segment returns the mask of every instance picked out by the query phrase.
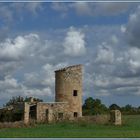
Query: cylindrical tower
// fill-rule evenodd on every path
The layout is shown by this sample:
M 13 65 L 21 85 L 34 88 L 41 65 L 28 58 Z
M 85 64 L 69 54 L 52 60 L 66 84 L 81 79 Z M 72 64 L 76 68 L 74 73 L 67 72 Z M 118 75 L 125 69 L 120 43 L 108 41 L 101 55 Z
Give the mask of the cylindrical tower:
M 55 71 L 55 101 L 58 102 L 68 102 L 69 106 L 69 112 L 71 117 L 81 117 L 82 115 L 82 65 L 74 65 L 76 66 L 72 66 L 68 67 Z

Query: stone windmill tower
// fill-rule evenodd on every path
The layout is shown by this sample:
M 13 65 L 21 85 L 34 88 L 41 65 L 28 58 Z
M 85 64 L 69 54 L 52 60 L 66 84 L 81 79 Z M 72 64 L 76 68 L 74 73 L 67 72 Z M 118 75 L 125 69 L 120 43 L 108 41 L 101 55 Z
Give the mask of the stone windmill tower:
M 82 65 L 76 65 L 68 67 L 55 71 L 55 95 L 55 101 L 58 102 L 67 102 L 69 106 L 68 108 L 68 112 L 69 112 L 71 118 L 76 117 L 82 117 L 82 84 Z

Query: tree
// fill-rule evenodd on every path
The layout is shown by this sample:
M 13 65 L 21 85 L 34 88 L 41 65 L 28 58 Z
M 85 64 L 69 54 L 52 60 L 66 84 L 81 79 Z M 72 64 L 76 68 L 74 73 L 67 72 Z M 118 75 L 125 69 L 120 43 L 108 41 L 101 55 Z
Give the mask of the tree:
M 31 98 L 32 97 L 24 97 L 26 98 L 19 96 L 15 96 L 17 97 L 13 97 L 4 105 L 3 106 L 7 107 L 13 105 L 17 105 L 18 103 L 29 102 Z M 43 102 L 43 100 L 38 98 L 34 98 L 34 101 L 37 102 Z
M 6 106 L 6 107 L 11 105 L 15 105 L 20 102 L 24 102 L 24 98 L 20 96 L 16 96 L 18 97 L 11 97 L 13 98 L 9 100 L 4 106 Z
M 83 107 L 83 114 L 86 115 L 92 115 L 94 111 L 93 107 L 94 105 L 94 99 L 91 97 L 90 97 L 86 99 L 84 104 Z
M 103 104 L 102 104 L 100 99 L 94 99 L 91 97 L 90 97 L 86 99 L 84 104 L 83 107 L 83 115 L 92 115 L 106 113 L 108 111 L 107 107 Z
M 138 112 L 138 108 L 131 107 L 133 106 L 128 104 L 126 105 L 125 106 L 121 108 L 122 113 L 125 114 L 136 114 Z
M 112 110 L 116 110 L 116 109 L 120 110 L 120 108 L 117 104 L 113 104 L 109 106 L 109 109 Z
M 132 111 L 133 109 L 134 108 L 130 105 L 128 104 L 124 107 L 125 111 Z
M 94 103 L 94 99 L 91 97 L 90 97 L 86 99 L 84 104 L 83 107 L 83 108 L 90 109 L 92 108 Z

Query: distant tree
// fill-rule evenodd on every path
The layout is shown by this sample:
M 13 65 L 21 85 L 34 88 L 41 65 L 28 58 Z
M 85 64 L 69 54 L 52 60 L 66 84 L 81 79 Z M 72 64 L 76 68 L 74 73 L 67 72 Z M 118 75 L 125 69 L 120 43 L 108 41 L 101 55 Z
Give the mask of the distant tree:
M 132 105 L 127 104 L 124 108 L 126 112 L 127 111 L 132 111 L 133 109 Z
M 13 97 L 4 105 L 2 106 L 7 107 L 12 105 L 16 105 L 16 104 L 30 101 L 30 98 L 32 97 L 24 97 L 26 98 L 19 96 L 15 96 L 17 97 Z M 34 101 L 38 102 L 42 102 L 43 100 L 38 98 L 34 98 Z
M 84 104 L 83 107 L 83 115 L 92 115 L 106 113 L 108 111 L 107 107 L 103 104 L 102 104 L 100 99 L 94 99 L 91 97 L 90 97 L 86 99 Z
M 18 97 L 13 97 L 3 106 L 7 106 L 6 107 L 11 105 L 15 105 L 20 102 L 24 102 L 24 98 L 20 96 L 16 96 Z
M 32 97 L 25 97 L 24 102 L 30 102 Z M 36 102 L 43 102 L 43 100 L 38 98 L 34 98 L 32 99 Z
M 117 104 L 113 104 L 109 106 L 109 109 L 112 110 L 116 110 L 116 109 L 120 110 L 121 109 L 120 106 L 117 105 Z
M 90 97 L 86 99 L 84 104 L 83 107 L 84 108 L 88 109 L 92 109 L 94 103 L 94 99 L 91 97 Z
M 90 97 L 86 99 L 84 104 L 83 107 L 83 114 L 86 115 L 93 115 L 94 111 L 94 107 L 93 109 L 94 103 L 94 99 L 91 97 Z
M 137 114 L 139 109 L 134 107 L 131 106 L 133 105 L 128 104 L 126 105 L 125 106 L 121 108 L 121 110 L 123 114 Z

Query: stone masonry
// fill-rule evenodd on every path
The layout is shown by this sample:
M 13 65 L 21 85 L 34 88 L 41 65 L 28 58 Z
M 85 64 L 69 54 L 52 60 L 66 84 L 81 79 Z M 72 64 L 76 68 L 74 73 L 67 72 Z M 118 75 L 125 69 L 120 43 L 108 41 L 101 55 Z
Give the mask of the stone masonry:
M 55 90 L 56 94 L 55 99 L 56 102 L 67 102 L 69 105 L 69 109 L 68 109 L 71 116 L 72 117 L 73 117 L 75 112 L 75 116 L 81 117 L 82 115 L 82 66 L 80 65 L 76 65 L 78 66 L 72 66 L 56 71 L 55 72 L 56 81 L 55 82 Z
M 110 113 L 110 122 L 115 125 L 121 125 L 122 123 L 121 116 L 121 112 L 118 110 L 111 110 Z
M 33 119 L 37 121 L 38 122 L 50 122 L 67 119 L 68 120 L 72 120 L 78 117 L 82 117 L 82 65 L 73 65 L 75 66 L 71 66 L 55 71 L 55 102 L 46 103 L 44 102 L 37 102 L 39 103 L 29 102 L 24 104 L 24 121 L 25 123 L 29 123 L 29 121 Z

